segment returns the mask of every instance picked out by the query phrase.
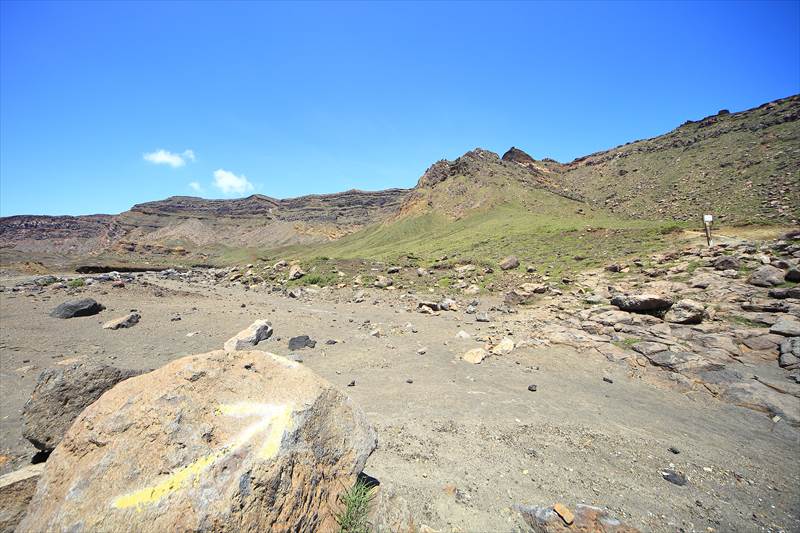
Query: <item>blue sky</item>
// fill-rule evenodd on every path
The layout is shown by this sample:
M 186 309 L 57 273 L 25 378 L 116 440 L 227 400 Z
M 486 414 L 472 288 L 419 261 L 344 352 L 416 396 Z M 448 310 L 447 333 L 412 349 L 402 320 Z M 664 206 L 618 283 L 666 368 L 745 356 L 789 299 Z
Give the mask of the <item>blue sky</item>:
M 740 110 L 800 92 L 800 2 L 562 3 L 238 3 L 4 2 L 0 3 L 0 211 L 1 215 L 117 213 L 139 202 L 190 194 L 213 198 L 243 196 L 255 192 L 277 197 L 347 190 L 413 186 L 426 167 L 440 158 L 453 158 L 477 146 L 501 153 L 514 144 L 538 158 L 551 157 L 563 161 L 633 140 L 665 133 L 687 119 L 697 119 L 722 109 Z

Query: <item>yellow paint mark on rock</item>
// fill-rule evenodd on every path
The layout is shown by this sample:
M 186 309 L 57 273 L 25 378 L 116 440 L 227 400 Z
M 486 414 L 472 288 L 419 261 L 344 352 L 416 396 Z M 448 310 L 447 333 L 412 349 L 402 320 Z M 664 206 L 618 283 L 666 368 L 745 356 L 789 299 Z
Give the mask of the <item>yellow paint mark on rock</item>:
M 201 457 L 190 464 L 177 470 L 155 485 L 118 497 L 111 502 L 114 508 L 122 509 L 136 507 L 139 511 L 144 506 L 157 503 L 168 495 L 179 490 L 224 456 L 244 446 L 259 433 L 267 431 L 267 437 L 258 452 L 258 457 L 262 459 L 270 459 L 276 456 L 280 449 L 284 434 L 293 427 L 293 409 L 291 405 L 282 405 L 247 402 L 220 405 L 215 411 L 216 414 L 237 417 L 259 416 L 258 420 L 243 430 L 230 442 L 217 451 Z

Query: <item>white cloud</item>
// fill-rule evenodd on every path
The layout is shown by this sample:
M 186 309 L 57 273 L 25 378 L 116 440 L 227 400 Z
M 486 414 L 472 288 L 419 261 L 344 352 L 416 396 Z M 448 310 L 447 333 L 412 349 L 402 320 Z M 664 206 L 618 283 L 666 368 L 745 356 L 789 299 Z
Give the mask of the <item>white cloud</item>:
M 204 189 L 199 182 L 195 181 L 193 181 L 189 183 L 189 187 L 193 190 L 198 193 L 203 193 Z
M 159 149 L 153 152 L 142 154 L 145 160 L 154 164 L 164 164 L 176 168 L 184 166 L 187 161 L 195 161 L 195 155 L 192 149 L 188 149 L 183 152 L 178 154 L 163 149 Z
M 244 175 L 238 176 L 231 172 L 223 169 L 219 169 L 214 172 L 214 185 L 218 188 L 225 194 L 229 194 L 234 193 L 239 194 L 243 194 L 254 189 L 253 184 Z

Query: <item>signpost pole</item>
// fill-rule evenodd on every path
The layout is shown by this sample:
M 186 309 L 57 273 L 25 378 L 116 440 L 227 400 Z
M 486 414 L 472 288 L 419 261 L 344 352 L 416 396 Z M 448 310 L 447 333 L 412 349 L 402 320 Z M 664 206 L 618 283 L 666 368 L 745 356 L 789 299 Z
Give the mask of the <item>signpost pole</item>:
M 704 214 L 703 219 L 707 241 L 707 245 L 710 246 L 712 245 L 711 230 L 711 225 L 713 221 L 713 216 L 709 214 Z

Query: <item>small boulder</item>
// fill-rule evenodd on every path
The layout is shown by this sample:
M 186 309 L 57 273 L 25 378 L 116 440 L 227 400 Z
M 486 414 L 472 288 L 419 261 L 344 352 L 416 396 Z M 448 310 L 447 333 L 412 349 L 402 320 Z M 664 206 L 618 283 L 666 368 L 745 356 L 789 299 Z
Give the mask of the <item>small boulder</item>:
M 666 312 L 673 304 L 672 300 L 669 296 L 647 293 L 639 294 L 616 294 L 611 299 L 611 304 L 624 311 L 639 313 L 657 314 Z
M 509 353 L 514 350 L 515 346 L 514 341 L 509 337 L 505 337 L 498 343 L 491 348 L 491 353 L 495 355 L 505 355 Z
M 385 276 L 378 276 L 376 280 L 374 281 L 373 285 L 377 288 L 387 288 L 393 285 L 393 280 Z
M 800 299 L 800 285 L 795 287 L 787 287 L 777 288 L 771 289 L 768 293 L 770 297 L 778 299 L 786 299 L 791 298 L 796 299 Z
M 106 308 L 91 298 L 78 299 L 70 300 L 59 305 L 51 311 L 50 316 L 55 318 L 64 319 L 96 315 Z
M 523 283 L 523 284 L 507 293 L 504 300 L 506 304 L 513 305 L 528 304 L 536 295 L 546 293 L 548 290 L 548 286 L 543 284 L 529 283 Z
M 127 315 L 116 319 L 114 319 L 109 321 L 103 324 L 103 329 L 117 330 L 123 328 L 128 328 L 132 327 L 138 323 L 141 317 L 138 313 L 131 313 Z
M 218 351 L 178 359 L 153 372 L 120 383 L 82 412 L 48 460 L 26 516 L 17 529 L 22 533 L 49 531 L 135 531 L 145 533 L 165 531 L 338 531 L 335 514 L 344 492 L 353 485 L 376 444 L 376 434 L 361 411 L 348 397 L 307 368 L 282 357 L 260 351 Z
M 784 281 L 784 273 L 782 270 L 771 265 L 764 265 L 753 271 L 747 281 L 752 285 L 763 287 L 771 287 L 781 285 Z
M 728 270 L 738 270 L 740 267 L 740 263 L 739 259 L 733 256 L 727 255 L 723 255 L 716 258 L 713 263 L 713 266 L 715 270 L 723 271 Z
M 795 266 L 790 268 L 785 272 L 784 277 L 785 281 L 790 282 L 800 282 L 800 268 Z
M 462 355 L 462 359 L 467 362 L 473 364 L 479 364 L 490 354 L 482 348 L 476 348 L 466 352 Z
M 69 366 L 44 370 L 39 376 L 30 398 L 24 406 L 22 412 L 22 434 L 38 449 L 45 452 L 52 451 L 61 440 L 64 434 L 81 411 L 96 400 L 105 392 L 121 381 L 143 373 L 136 370 L 126 370 L 100 364 L 88 363 L 77 363 Z
M 288 345 L 289 350 L 297 350 L 305 348 L 314 348 L 316 345 L 316 341 L 312 339 L 307 335 L 301 335 L 294 337 L 290 338 Z
M 514 269 L 518 267 L 520 263 L 517 257 L 512 255 L 505 258 L 501 261 L 499 265 L 502 270 L 507 270 Z
M 273 333 L 273 329 L 269 321 L 262 319 L 256 321 L 233 337 L 226 341 L 224 345 L 224 350 L 230 352 L 232 351 L 247 350 L 251 349 L 264 340 L 268 339 Z
M 303 271 L 299 264 L 293 264 L 289 270 L 288 276 L 289 280 L 295 280 L 299 279 L 305 275 L 305 271 Z
M 680 324 L 698 324 L 702 322 L 705 309 L 703 305 L 691 299 L 682 299 L 673 305 L 664 315 L 664 320 L 668 322 Z

